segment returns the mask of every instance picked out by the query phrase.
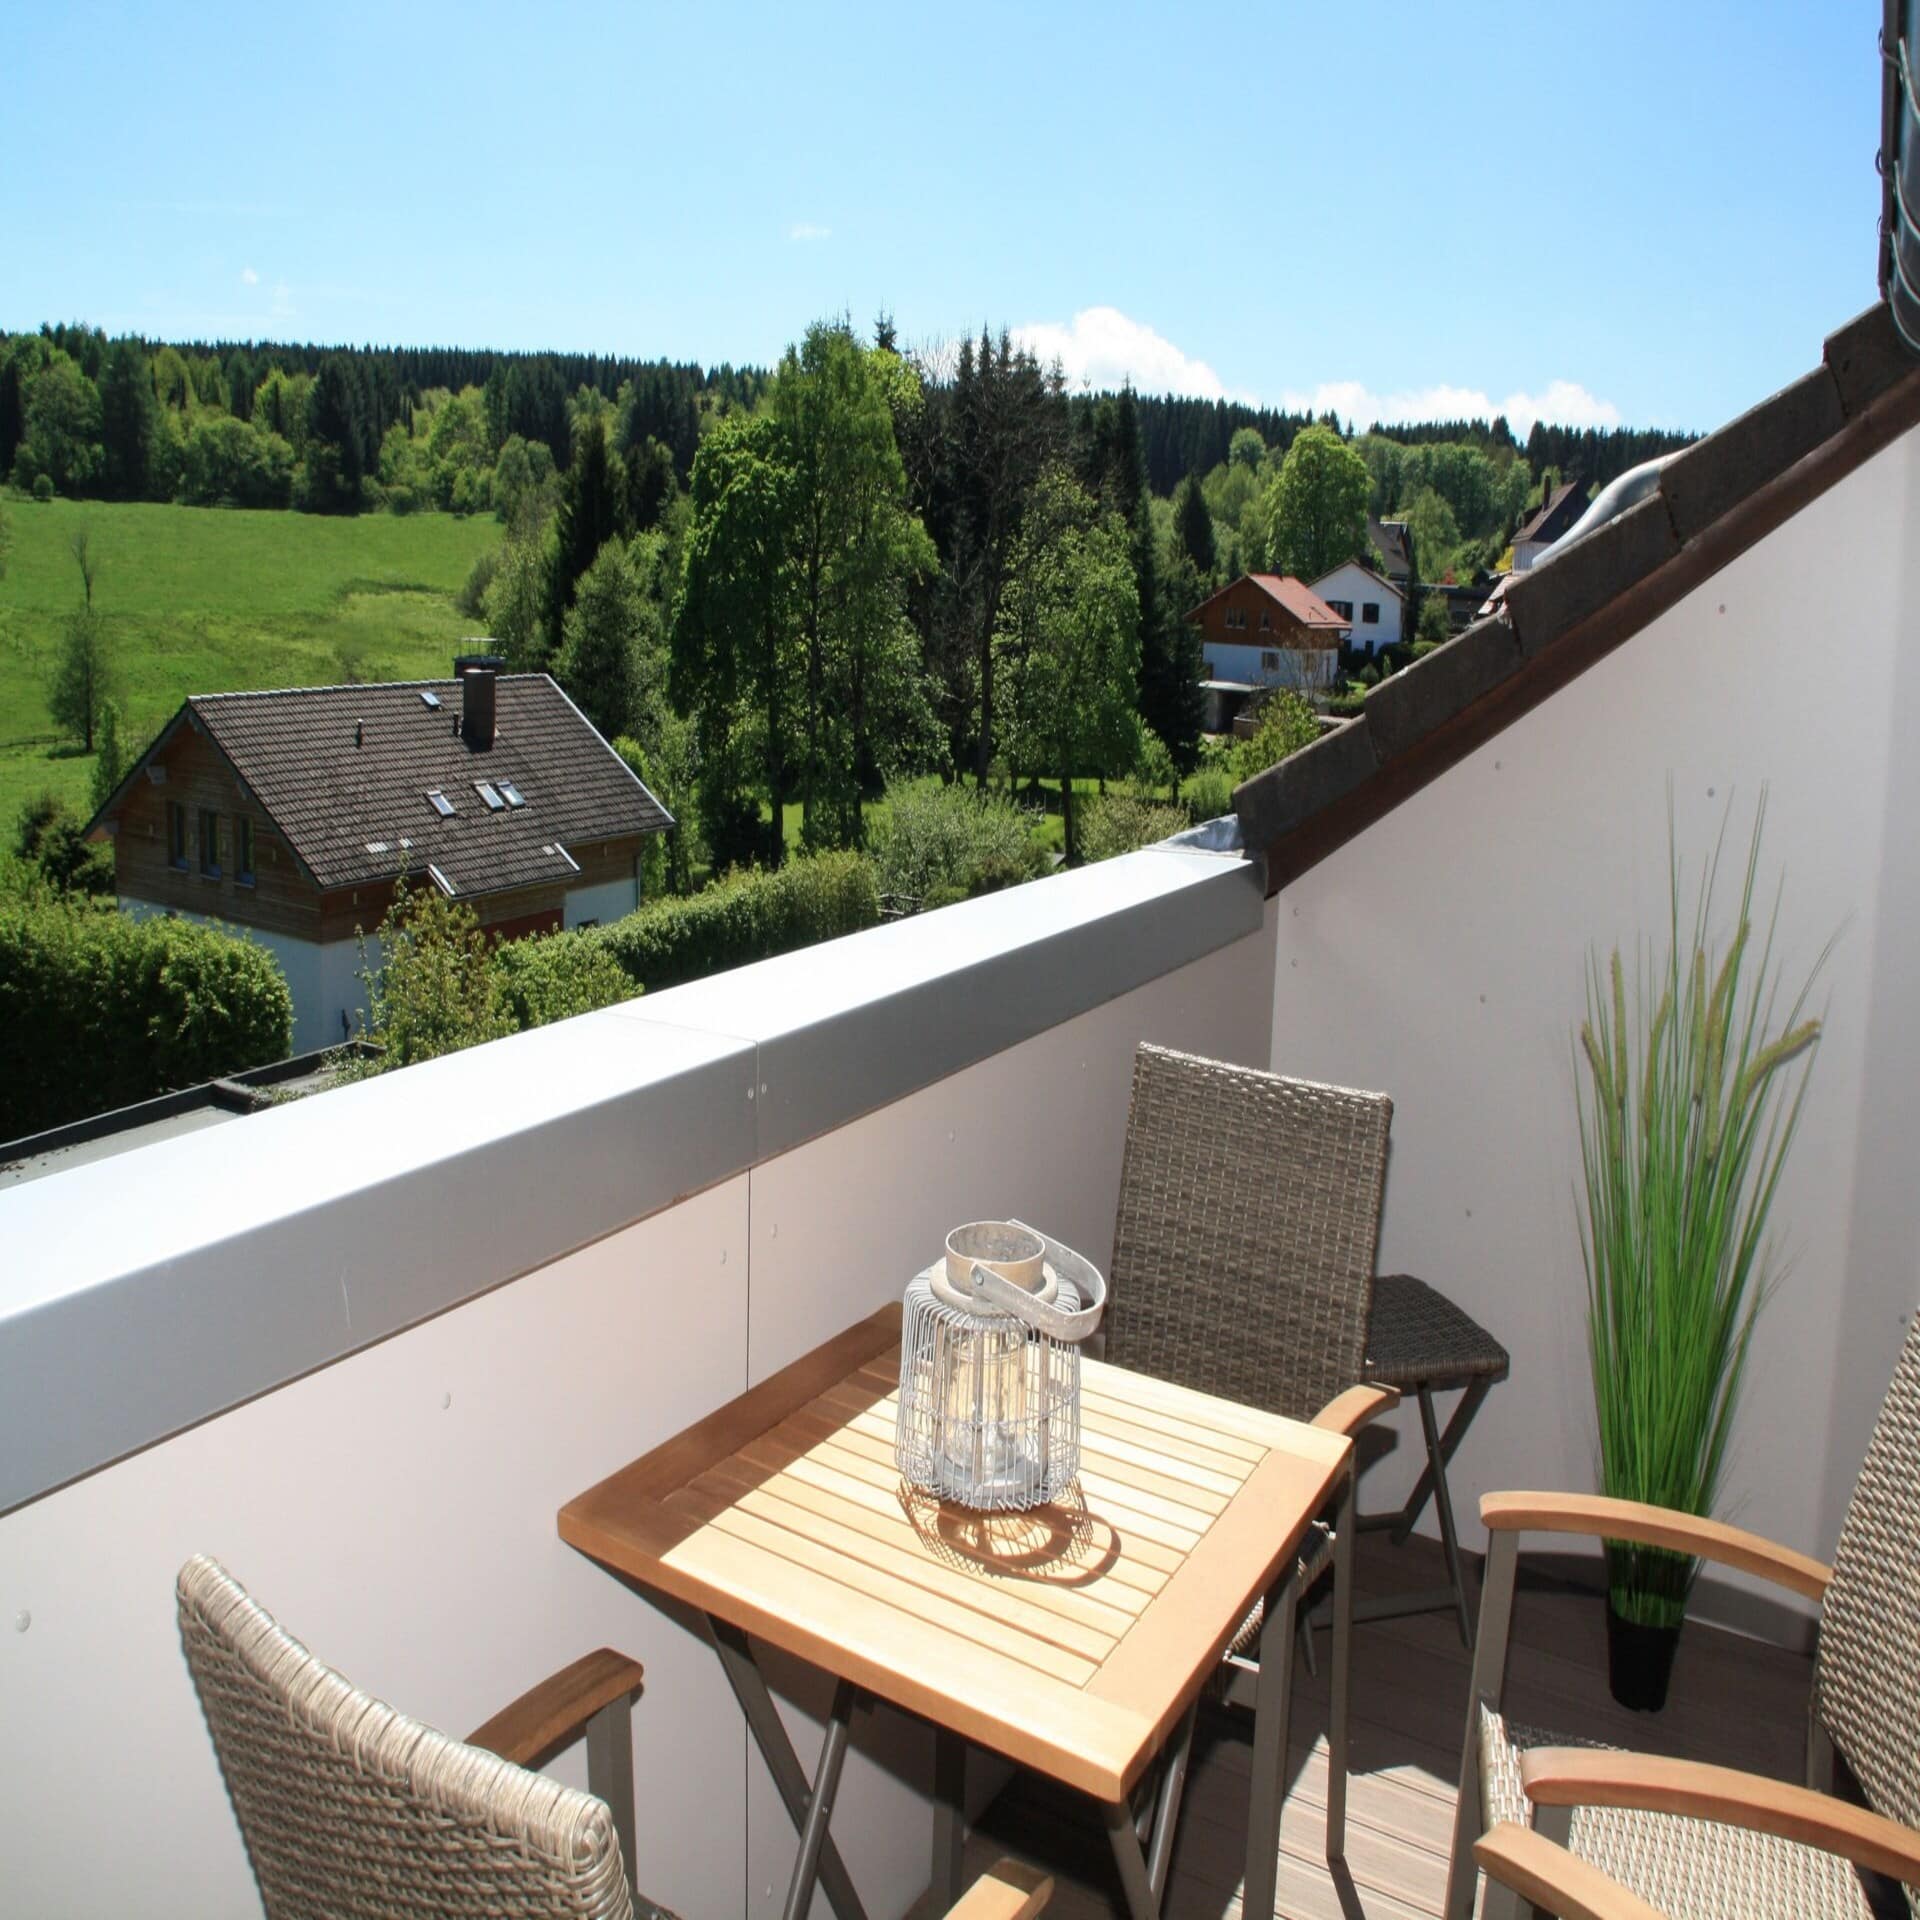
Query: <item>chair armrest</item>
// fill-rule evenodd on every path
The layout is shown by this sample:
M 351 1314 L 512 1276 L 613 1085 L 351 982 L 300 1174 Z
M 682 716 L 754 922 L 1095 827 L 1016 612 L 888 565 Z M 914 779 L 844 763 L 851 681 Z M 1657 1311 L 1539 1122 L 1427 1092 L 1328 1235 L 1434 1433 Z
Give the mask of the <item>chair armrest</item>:
M 643 1670 L 640 1663 L 604 1647 L 577 1660 L 526 1692 L 472 1733 L 467 1742 L 524 1767 L 537 1769 L 554 1753 L 580 1735 L 593 1715 L 624 1698 L 630 1699 L 642 1690 Z
M 1737 1568 L 1818 1601 L 1832 1578 L 1831 1566 L 1750 1532 L 1714 1520 L 1651 1505 L 1594 1495 L 1526 1491 L 1487 1494 L 1481 1501 L 1481 1517 L 1489 1532 L 1526 1531 L 1586 1535 L 1669 1549 Z
M 1808 1789 L 1732 1769 L 1681 1760 L 1604 1750 L 1539 1748 L 1521 1755 L 1521 1777 L 1534 1805 L 1619 1807 L 1682 1815 L 1763 1832 L 1829 1852 L 1910 1884 L 1920 1884 L 1920 1834 L 1880 1815 Z
M 1396 1407 L 1401 1397 L 1396 1389 L 1374 1385 L 1357 1385 L 1345 1389 L 1315 1415 L 1311 1423 L 1314 1427 L 1352 1437 L 1363 1425 Z
M 1042 1910 L 1053 1892 L 1053 1880 L 1037 1871 L 1004 1857 L 975 1882 L 949 1911 L 946 1920 L 1030 1920 Z
M 1665 1920 L 1658 1911 L 1584 1861 L 1536 1833 L 1512 1823 L 1500 1823 L 1475 1844 L 1475 1857 L 1490 1877 L 1515 1890 L 1533 1906 L 1566 1920 Z

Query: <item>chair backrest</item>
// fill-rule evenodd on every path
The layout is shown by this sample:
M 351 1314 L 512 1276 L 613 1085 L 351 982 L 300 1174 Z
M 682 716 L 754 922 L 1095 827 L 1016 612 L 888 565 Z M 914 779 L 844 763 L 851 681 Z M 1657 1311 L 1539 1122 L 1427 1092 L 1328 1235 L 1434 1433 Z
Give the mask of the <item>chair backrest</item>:
M 1119 1364 L 1294 1418 L 1308 1419 L 1363 1374 L 1392 1104 L 1388 1096 L 1296 1080 L 1143 1044 L 1136 1059 L 1112 1263 L 1107 1358 Z
M 1815 1671 L 1815 1704 L 1822 1723 L 1873 1809 L 1908 1826 L 1920 1826 L 1920 1321 L 1918 1314 L 1909 1327 L 1844 1519 L 1821 1616 Z
M 183 1645 L 262 1895 L 271 1920 L 426 1913 L 453 1916 L 579 1915 L 582 1920 L 629 1920 L 632 1907 L 611 1814 L 602 1801 L 452 1739 L 362 1694 L 285 1633 L 214 1560 L 198 1555 L 180 1571 L 176 1592 Z

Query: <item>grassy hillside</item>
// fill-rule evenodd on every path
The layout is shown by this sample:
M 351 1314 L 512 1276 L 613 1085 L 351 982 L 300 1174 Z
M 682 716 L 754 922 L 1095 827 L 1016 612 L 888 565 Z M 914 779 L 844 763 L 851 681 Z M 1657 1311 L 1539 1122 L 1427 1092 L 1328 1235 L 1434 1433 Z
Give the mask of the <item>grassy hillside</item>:
M 8 838 L 22 798 L 48 788 L 84 807 L 93 762 L 57 736 L 44 704 L 44 683 L 63 622 L 82 590 L 70 543 L 77 529 L 88 528 L 96 573 L 95 604 L 107 619 L 116 652 L 128 753 L 140 749 L 188 693 L 446 675 L 458 644 L 474 627 L 451 603 L 478 554 L 501 538 L 495 521 L 438 514 L 331 519 L 296 513 L 56 500 L 42 505 L 13 495 L 2 502 L 13 544 L 0 592 L 0 838 Z

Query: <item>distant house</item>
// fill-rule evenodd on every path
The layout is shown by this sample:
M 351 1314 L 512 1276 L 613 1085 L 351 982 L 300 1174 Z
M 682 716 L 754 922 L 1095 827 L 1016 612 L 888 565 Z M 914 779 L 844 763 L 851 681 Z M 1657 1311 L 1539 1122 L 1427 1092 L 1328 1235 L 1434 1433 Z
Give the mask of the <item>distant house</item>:
M 1332 676 L 1339 646 L 1351 625 L 1295 577 L 1266 573 L 1242 575 L 1188 612 L 1185 620 L 1200 627 L 1207 679 L 1251 689 L 1322 684 Z
M 1350 647 L 1371 656 L 1383 647 L 1397 645 L 1403 637 L 1406 597 L 1403 589 L 1362 563 L 1352 560 L 1311 583 L 1311 591 L 1351 628 Z
M 112 840 L 122 910 L 220 921 L 247 930 L 280 959 L 294 1000 L 296 1052 L 338 1041 L 352 1031 L 363 997 L 358 934 L 377 929 L 401 875 L 472 907 L 482 927 L 503 938 L 615 919 L 639 903 L 639 859 L 647 838 L 672 826 L 671 817 L 548 675 L 498 673 L 496 661 L 456 660 L 457 679 L 193 696 L 177 712 L 95 817 L 89 832 Z
M 1513 544 L 1514 572 L 1529 570 L 1538 557 L 1570 530 L 1583 514 L 1588 503 L 1585 490 L 1578 482 L 1568 482 L 1554 489 L 1542 505 L 1522 521 L 1515 532 Z
M 1383 575 L 1404 593 L 1410 588 L 1414 577 L 1412 546 L 1406 523 L 1398 521 L 1385 521 L 1369 518 L 1368 537 L 1370 548 L 1381 557 Z

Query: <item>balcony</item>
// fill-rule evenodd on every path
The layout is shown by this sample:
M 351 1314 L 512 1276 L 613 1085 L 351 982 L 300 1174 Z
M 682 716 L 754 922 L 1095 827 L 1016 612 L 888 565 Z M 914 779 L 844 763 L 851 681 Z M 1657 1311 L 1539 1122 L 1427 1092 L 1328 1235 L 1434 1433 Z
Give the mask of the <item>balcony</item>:
M 1840 928 L 1823 1051 L 1776 1217 L 1791 1230 L 1796 1269 L 1761 1321 L 1732 1481 L 1740 1522 L 1814 1553 L 1828 1553 L 1920 1270 L 1920 1216 L 1909 1164 L 1920 1053 L 1910 994 L 1919 910 L 1916 616 L 1920 406 L 1904 373 L 1841 468 L 1819 442 L 1785 448 L 1766 479 L 1801 478 L 1735 540 L 1716 519 L 1628 584 L 1633 620 L 1608 599 L 1489 679 L 1485 639 L 1434 655 L 1368 724 L 1317 744 L 1242 809 L 1256 845 L 1203 834 L 0 1192 L 0 1798 L 8 1908 L 24 1912 L 248 1913 L 255 1893 L 173 1632 L 171 1579 L 190 1552 L 215 1552 L 311 1645 L 370 1690 L 457 1731 L 587 1646 L 626 1647 L 649 1672 L 635 1726 L 641 1883 L 687 1916 L 777 1912 L 793 1833 L 706 1646 L 555 1538 L 560 1503 L 892 1297 L 956 1220 L 1013 1212 L 1106 1261 L 1134 1048 L 1141 1039 L 1395 1095 L 1381 1266 L 1426 1274 L 1499 1335 L 1514 1358 L 1453 1467 L 1470 1546 L 1475 1498 L 1500 1485 L 1591 1486 L 1571 1049 L 1589 944 L 1629 941 L 1663 916 L 1668 782 L 1681 846 L 1698 849 L 1766 783 L 1770 854 L 1788 876 L 1779 947 L 1789 975 Z M 1598 1605 L 1582 1593 L 1523 1594 L 1516 1696 L 1559 1723 L 1795 1772 L 1807 1622 L 1732 1579 L 1702 1583 L 1667 1721 L 1592 1722 Z M 1371 1916 L 1435 1910 L 1466 1673 L 1446 1617 L 1359 1630 L 1352 1898 Z M 886 1713 L 861 1717 L 834 1827 L 872 1913 L 906 1913 L 925 1885 L 930 1754 L 926 1731 Z M 1176 1858 L 1172 1912 L 1224 1914 L 1236 1907 L 1245 1748 L 1229 1725 L 1210 1732 Z M 1098 1912 L 1113 1890 L 1069 1808 L 979 1765 L 981 1835 L 1078 1873 L 1059 1910 Z M 1318 1854 L 1311 1681 L 1283 1838 L 1281 1913 L 1342 1911 Z M 1396 1503 L 1420 1449 L 1404 1418 L 1364 1484 L 1367 1505 Z M 825 1701 L 813 1678 L 778 1676 L 803 1754 Z M 1363 1563 L 1375 1584 L 1426 1578 L 1417 1547 Z M 1453 676 L 1458 699 L 1415 741 L 1408 724 Z

